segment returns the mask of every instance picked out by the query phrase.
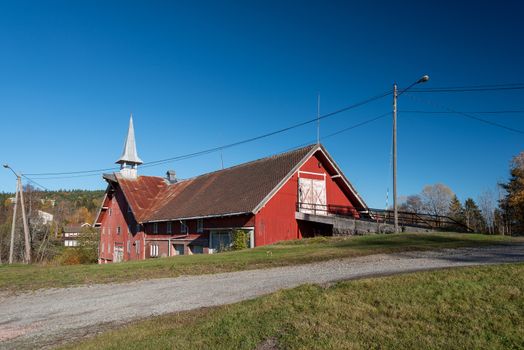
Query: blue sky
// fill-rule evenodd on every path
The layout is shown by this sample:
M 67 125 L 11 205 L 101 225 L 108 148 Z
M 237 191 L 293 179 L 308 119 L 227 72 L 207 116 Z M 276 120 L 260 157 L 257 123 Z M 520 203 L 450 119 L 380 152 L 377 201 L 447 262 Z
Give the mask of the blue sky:
M 404 87 L 428 73 L 432 80 L 420 88 L 524 82 L 521 14 L 524 6 L 516 2 L 402 2 L 212 1 L 208 2 L 126 1 L 14 1 L 0 3 L 0 102 L 0 160 L 25 173 L 68 172 L 112 167 L 121 153 L 130 112 L 134 115 L 139 156 L 146 162 L 186 154 L 256 136 L 316 117 L 317 92 L 321 94 L 321 113 L 327 113 L 391 89 L 393 81 Z M 418 193 L 425 184 L 446 183 L 462 199 L 496 187 L 496 183 L 507 179 L 510 158 L 524 149 L 524 135 L 455 115 L 401 113 L 405 110 L 443 111 L 446 107 L 462 111 L 524 110 L 524 89 L 486 92 L 404 94 L 399 100 L 399 194 Z M 390 172 L 391 116 L 322 141 L 365 200 L 373 207 L 384 207 L 387 187 L 391 188 Z M 316 139 L 314 123 L 282 134 L 222 151 L 225 167 L 276 153 Z M 391 110 L 391 96 L 321 121 L 321 136 L 329 134 Z M 185 178 L 221 168 L 220 153 L 213 154 L 140 170 L 140 174 L 163 175 L 168 168 Z M 33 178 L 50 189 L 65 188 L 105 189 L 103 180 L 99 175 L 58 179 Z M 477 115 L 524 131 L 524 114 Z M 15 182 L 11 172 L 0 170 L 0 191 L 13 191 Z

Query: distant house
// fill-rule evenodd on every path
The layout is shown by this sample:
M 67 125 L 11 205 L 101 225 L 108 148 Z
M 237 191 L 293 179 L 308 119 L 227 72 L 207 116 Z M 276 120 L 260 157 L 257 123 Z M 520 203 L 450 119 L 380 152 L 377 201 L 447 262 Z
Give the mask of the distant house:
M 49 223 L 52 222 L 54 217 L 53 214 L 40 210 L 38 210 L 38 216 L 41 221 L 44 225 Z
M 331 231 L 333 227 L 319 220 L 310 220 L 311 216 L 329 215 L 335 209 L 355 218 L 366 212 L 367 206 L 324 147 L 317 144 L 184 180 L 177 179 L 173 171 L 169 171 L 166 177 L 138 176 L 138 167 L 143 161 L 137 156 L 132 118 L 129 127 L 122 157 L 116 162 L 122 166 L 120 172 L 102 176 L 108 184 L 103 202 L 95 221 L 95 226 L 100 228 L 99 263 L 116 262 L 179 255 L 217 252 L 231 245 L 234 232 L 241 229 L 247 235 L 250 247 L 261 246 L 284 240 L 297 239 Z
M 56 205 L 56 200 L 47 198 L 42 198 L 41 200 L 40 198 L 40 203 L 44 205 L 49 205 L 53 207 Z
M 81 237 L 82 233 L 85 228 L 92 227 L 90 223 L 85 223 L 81 224 L 73 224 L 65 226 L 63 230 L 63 236 L 62 234 L 63 243 L 65 247 L 75 247 L 79 246 L 79 238 Z

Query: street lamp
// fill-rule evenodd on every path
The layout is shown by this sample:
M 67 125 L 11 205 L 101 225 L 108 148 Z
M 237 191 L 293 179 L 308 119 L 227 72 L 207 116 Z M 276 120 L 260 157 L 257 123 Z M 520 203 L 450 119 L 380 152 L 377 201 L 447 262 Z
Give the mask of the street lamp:
M 399 233 L 398 220 L 398 214 L 397 191 L 397 100 L 400 95 L 408 90 L 414 86 L 418 84 L 427 82 L 429 79 L 429 75 L 424 75 L 418 80 L 399 92 L 398 93 L 398 88 L 396 83 L 394 83 L 393 88 L 393 192 L 394 214 L 394 227 L 395 233 Z
M 11 230 L 10 244 L 9 259 L 9 264 L 13 263 L 14 236 L 15 231 L 16 216 L 18 201 L 18 197 L 20 194 L 20 199 L 22 212 L 23 224 L 24 231 L 25 249 L 25 255 L 24 259 L 25 263 L 30 263 L 31 259 L 31 250 L 29 238 L 29 229 L 26 216 L 24 204 L 23 193 L 23 189 L 22 185 L 21 176 L 17 173 L 7 164 L 3 164 L 4 168 L 11 170 L 17 179 L 17 184 L 13 214 L 13 220 Z

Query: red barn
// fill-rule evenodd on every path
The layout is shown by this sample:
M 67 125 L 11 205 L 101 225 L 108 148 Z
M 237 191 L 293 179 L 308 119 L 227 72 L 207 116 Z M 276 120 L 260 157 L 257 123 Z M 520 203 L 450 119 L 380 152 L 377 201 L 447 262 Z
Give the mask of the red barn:
M 100 229 L 99 262 L 106 263 L 177 255 L 215 252 L 230 246 L 233 232 L 243 230 L 248 235 L 250 247 L 261 246 L 284 240 L 297 239 L 331 231 L 332 227 L 328 224 L 307 220 L 308 215 L 329 215 L 334 212 L 342 211 L 356 218 L 368 208 L 323 146 L 316 144 L 184 180 L 177 179 L 174 172 L 168 170 L 167 177 L 138 176 L 137 169 L 142 162 L 136 152 L 133 124 L 131 118 L 123 155 L 117 162 L 121 165 L 121 172 L 103 175 L 108 185 L 103 203 L 95 223 Z

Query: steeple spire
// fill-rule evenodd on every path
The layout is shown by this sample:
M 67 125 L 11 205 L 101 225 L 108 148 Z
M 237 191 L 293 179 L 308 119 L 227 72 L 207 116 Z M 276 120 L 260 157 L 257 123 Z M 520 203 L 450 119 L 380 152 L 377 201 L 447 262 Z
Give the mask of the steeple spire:
M 122 155 L 116 162 L 117 164 L 121 164 L 121 172 L 124 176 L 133 178 L 137 178 L 137 165 L 144 163 L 138 156 L 136 148 L 134 129 L 133 122 L 133 118 L 132 113 L 130 117 L 128 131 Z

